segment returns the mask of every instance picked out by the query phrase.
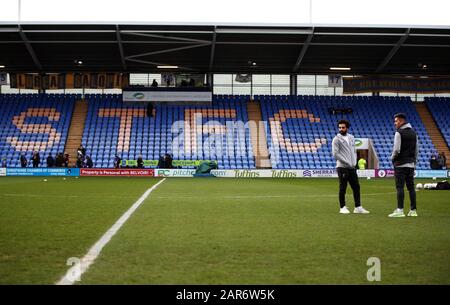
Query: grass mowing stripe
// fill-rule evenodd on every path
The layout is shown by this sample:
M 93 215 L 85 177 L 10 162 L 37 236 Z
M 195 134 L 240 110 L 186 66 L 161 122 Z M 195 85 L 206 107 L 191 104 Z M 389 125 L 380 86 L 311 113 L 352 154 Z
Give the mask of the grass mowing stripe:
M 98 256 L 103 248 L 111 239 L 129 218 L 135 211 L 145 200 L 161 183 L 165 181 L 165 178 L 164 178 L 145 192 L 119 219 L 98 241 L 94 244 L 88 252 L 81 260 L 79 268 L 79 272 L 78 276 L 80 276 L 87 271 L 90 266 L 95 260 Z M 70 268 L 61 280 L 56 283 L 58 285 L 72 285 L 76 281 Z

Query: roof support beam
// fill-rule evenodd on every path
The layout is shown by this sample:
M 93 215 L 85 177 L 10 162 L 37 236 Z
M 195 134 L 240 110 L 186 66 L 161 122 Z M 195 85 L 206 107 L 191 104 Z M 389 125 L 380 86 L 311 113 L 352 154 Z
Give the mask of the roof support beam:
M 285 30 L 281 29 L 256 29 L 234 28 L 226 29 L 220 28 L 215 32 L 219 33 L 234 34 L 263 34 L 267 35 L 278 34 L 287 34 L 294 35 L 301 34 L 306 35 L 311 34 L 311 30 L 297 29 L 289 29 Z M 216 31 L 202 30 L 143 30 L 138 29 L 134 30 L 121 30 L 121 34 L 148 34 L 212 34 Z M 393 32 L 329 32 L 331 31 L 325 32 L 316 31 L 314 35 L 319 36 L 323 35 L 330 36 L 383 36 L 387 37 L 397 36 L 402 37 L 405 33 Z M 115 33 L 115 29 L 107 30 L 77 29 L 73 30 L 65 29 L 53 29 L 49 30 L 41 29 L 36 30 L 34 29 L 23 29 L 23 33 Z M 450 37 L 450 34 L 442 33 L 432 33 L 410 33 L 410 37 Z M 19 30 L 14 27 L 6 27 L 0 28 L 0 32 L 18 32 Z
M 391 50 L 388 54 L 379 65 L 376 70 L 375 72 L 378 73 L 382 71 L 390 61 L 396 53 L 404 43 L 408 37 L 410 32 L 410 31 L 409 27 L 405 32 L 403 37 L 401 37 L 397 43 Z
M 23 32 L 28 33 L 115 33 L 115 30 L 86 30 L 82 29 L 74 30 L 68 30 L 66 29 L 60 30 L 54 29 L 56 30 L 23 30 Z M 176 31 L 170 30 L 166 31 L 162 30 L 121 30 L 122 34 L 139 32 L 140 33 L 158 33 L 162 34 L 166 33 L 193 34 L 210 34 L 214 32 L 210 31 L 181 31 L 183 30 Z M 18 30 L 14 28 L 0 28 L 0 32 L 18 32 Z
M 126 65 L 124 53 L 121 36 L 120 34 L 119 25 L 116 25 L 116 31 L 117 41 L 120 53 L 122 65 L 122 68 L 125 70 L 127 70 L 127 66 Z
M 209 42 L 204 44 L 199 44 L 182 47 L 175 48 L 162 50 L 144 53 L 133 55 L 125 57 L 128 60 L 134 58 L 147 56 L 159 54 L 168 53 L 178 51 L 195 48 L 211 45 L 211 42 Z
M 273 35 L 307 35 L 311 34 L 311 29 L 285 29 L 263 28 L 259 29 L 239 28 L 220 28 L 215 30 L 217 31 L 215 32 L 222 34 L 250 34 Z
M 25 33 L 24 34 L 20 25 L 19 27 L 19 34 L 25 44 L 26 47 L 35 65 L 38 69 L 38 70 L 42 70 L 43 68 L 41 64 L 34 51 L 34 50 L 26 36 Z
M 216 32 L 216 28 L 215 26 L 214 31 L 211 46 L 210 60 L 209 63 L 209 71 L 211 71 L 213 66 L 215 53 L 216 39 L 217 34 Z
M 312 28 L 311 34 L 309 34 L 305 42 L 304 43 L 299 55 L 293 69 L 293 72 L 297 72 L 304 57 L 311 42 L 314 35 L 314 28 Z
M 168 36 L 160 35 L 135 32 L 127 32 L 121 31 L 122 34 L 137 36 L 152 38 L 161 38 L 171 40 L 181 41 L 185 41 L 199 43 L 210 43 L 210 41 L 199 39 L 195 39 L 182 37 Z
M 89 40 L 29 40 L 30 43 L 35 44 L 117 44 L 117 40 L 105 40 L 101 41 Z M 304 43 L 292 42 L 281 42 L 261 41 L 257 42 L 243 41 L 216 41 L 215 44 L 218 45 L 278 45 L 295 46 L 304 45 Z M 396 43 L 335 43 L 315 42 L 311 42 L 309 46 L 350 46 L 383 47 L 392 47 L 396 45 Z M 192 44 L 191 42 L 171 41 L 143 41 L 121 40 L 122 45 L 127 44 L 183 44 L 188 45 Z M 434 48 L 450 48 L 450 44 L 403 44 L 402 47 L 411 47 Z M 0 40 L 0 44 L 22 44 L 24 40 Z M 205 45 L 210 45 L 212 41 L 208 41 Z

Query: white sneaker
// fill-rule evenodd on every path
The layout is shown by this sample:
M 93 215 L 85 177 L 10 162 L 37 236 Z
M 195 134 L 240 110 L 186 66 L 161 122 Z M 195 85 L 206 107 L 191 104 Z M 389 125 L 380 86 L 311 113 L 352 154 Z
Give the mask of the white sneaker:
M 405 215 L 402 209 L 397 209 L 399 208 L 395 209 L 393 213 L 389 214 L 388 217 L 405 217 Z
M 369 214 L 370 212 L 365 209 L 361 206 L 357 207 L 356 206 L 354 210 L 353 213 L 358 214 Z
M 416 210 L 410 210 L 407 215 L 407 216 L 412 217 L 417 217 L 418 215 Z
M 350 212 L 346 206 L 345 205 L 342 209 L 341 207 L 339 213 L 342 214 L 350 214 Z

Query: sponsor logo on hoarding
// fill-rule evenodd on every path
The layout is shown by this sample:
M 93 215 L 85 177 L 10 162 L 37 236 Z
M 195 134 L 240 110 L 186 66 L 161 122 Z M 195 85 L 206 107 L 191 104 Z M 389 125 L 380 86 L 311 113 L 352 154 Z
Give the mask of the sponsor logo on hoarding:
M 430 178 L 434 177 L 439 178 L 445 178 L 448 176 L 448 172 L 445 170 L 416 170 L 415 173 L 415 177 L 422 178 Z
M 156 173 L 155 176 L 160 177 L 193 177 L 195 173 L 195 170 L 191 169 L 158 169 L 154 172 Z
M 234 170 L 236 179 L 237 178 L 256 178 L 260 177 L 261 174 L 260 171 L 246 170 Z
M 133 94 L 133 97 L 137 99 L 143 99 L 145 96 L 145 94 L 140 92 L 137 92 Z
M 6 176 L 6 168 L 0 168 L 0 176 Z
M 387 177 L 386 176 L 386 171 L 384 170 L 378 170 L 377 172 L 377 176 L 381 178 Z
M 335 169 L 328 169 L 314 170 L 308 169 L 310 170 L 304 170 L 303 173 L 303 177 L 337 177 L 337 173 Z
M 217 177 L 236 178 L 299 178 L 302 176 L 303 170 L 271 170 L 265 169 L 267 170 L 211 170 L 211 174 Z
M 375 177 L 381 178 L 390 177 L 394 177 L 395 173 L 395 171 L 391 169 L 385 169 L 387 170 L 380 169 L 375 171 Z
M 329 170 L 314 170 L 312 171 L 312 175 L 318 177 L 332 177 L 336 175 L 337 175 L 337 171 L 333 169 Z
M 372 178 L 375 177 L 375 170 L 371 169 L 367 169 L 369 170 L 357 170 L 357 173 L 359 177 L 368 177 Z
M 335 169 L 327 169 L 315 170 L 307 169 L 309 170 L 304 170 L 302 176 L 305 177 L 337 177 L 337 173 Z
M 225 177 L 229 176 L 228 173 L 233 171 L 227 170 L 212 170 L 211 173 L 212 174 L 217 177 Z
M 154 170 L 152 169 L 80 169 L 80 175 L 83 176 L 144 176 L 148 177 L 154 175 Z
M 297 177 L 297 173 L 295 171 L 285 170 L 272 170 L 272 177 L 275 178 L 295 178 Z
M 450 169 L 447 173 L 447 177 L 450 178 Z
M 77 168 L 6 168 L 6 176 L 79 176 L 80 170 Z
M 218 164 L 218 162 L 217 161 L 205 160 L 173 160 L 172 163 L 173 167 L 192 167 L 199 166 L 201 163 L 206 162 L 212 162 L 216 164 Z M 143 160 L 143 165 L 146 167 L 156 167 L 158 164 L 158 160 Z M 122 160 L 120 164 L 122 165 L 131 166 L 137 166 L 137 160 Z
M 355 139 L 355 146 L 358 147 L 362 145 L 363 143 L 364 142 L 358 139 Z

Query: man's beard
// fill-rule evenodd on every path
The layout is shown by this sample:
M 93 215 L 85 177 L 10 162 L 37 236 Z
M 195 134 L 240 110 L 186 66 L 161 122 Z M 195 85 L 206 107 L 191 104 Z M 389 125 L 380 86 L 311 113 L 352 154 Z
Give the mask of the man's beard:
M 339 132 L 342 136 L 346 136 L 347 132 L 348 131 L 339 131 Z

